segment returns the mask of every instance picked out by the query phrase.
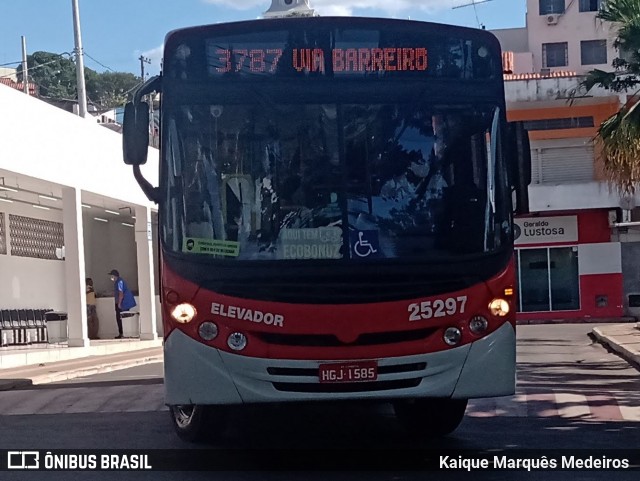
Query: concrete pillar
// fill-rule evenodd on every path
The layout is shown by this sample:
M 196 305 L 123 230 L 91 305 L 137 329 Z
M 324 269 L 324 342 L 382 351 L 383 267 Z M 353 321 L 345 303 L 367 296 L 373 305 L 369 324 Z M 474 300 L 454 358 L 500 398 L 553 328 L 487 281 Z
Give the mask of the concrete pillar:
M 66 298 L 68 321 L 69 347 L 82 347 L 89 346 L 86 305 L 84 245 L 81 194 L 80 190 L 74 188 L 66 187 L 62 189 L 63 218 L 65 250 L 65 264 Z
M 156 326 L 156 314 L 154 268 L 154 264 L 152 240 L 152 228 L 151 211 L 148 207 L 136 206 L 135 210 L 136 214 L 135 235 L 137 254 L 138 278 L 140 322 L 140 340 L 156 340 L 158 337 Z

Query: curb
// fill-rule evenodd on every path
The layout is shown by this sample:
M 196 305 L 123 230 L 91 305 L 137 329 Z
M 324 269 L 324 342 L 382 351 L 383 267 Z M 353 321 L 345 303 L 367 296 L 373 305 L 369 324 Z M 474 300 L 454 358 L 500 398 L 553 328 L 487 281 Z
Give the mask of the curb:
M 628 349 L 624 344 L 614 337 L 603 334 L 600 328 L 593 328 L 592 332 L 597 341 L 622 357 L 626 361 L 635 367 L 640 369 L 640 354 L 633 350 Z
M 532 325 L 555 324 L 616 324 L 633 323 L 638 322 L 638 319 L 634 317 L 625 317 L 623 318 L 596 318 L 564 319 L 556 319 L 542 320 L 538 319 L 534 320 L 517 320 L 516 325 Z
M 0 391 L 26 388 L 36 385 L 75 379 L 75 378 L 110 372 L 129 368 L 144 364 L 155 362 L 159 362 L 163 360 L 163 355 L 148 356 L 140 358 L 111 362 L 80 368 L 42 374 L 33 375 L 28 378 L 11 380 L 4 380 L 0 379 Z

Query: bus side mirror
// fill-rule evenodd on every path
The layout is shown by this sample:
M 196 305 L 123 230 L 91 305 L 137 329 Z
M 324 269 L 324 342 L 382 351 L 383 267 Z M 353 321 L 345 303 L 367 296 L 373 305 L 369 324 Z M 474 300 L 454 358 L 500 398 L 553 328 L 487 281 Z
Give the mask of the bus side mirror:
M 523 122 L 510 122 L 509 124 L 511 151 L 510 160 L 512 184 L 515 191 L 515 214 L 519 215 L 529 213 L 529 204 L 528 187 L 532 181 L 531 162 L 531 153 L 528 133 Z
M 123 153 L 124 163 L 128 165 L 138 166 L 146 164 L 147 159 L 148 148 L 149 140 L 149 105 L 145 102 L 136 103 L 128 102 L 125 107 L 123 125 Z

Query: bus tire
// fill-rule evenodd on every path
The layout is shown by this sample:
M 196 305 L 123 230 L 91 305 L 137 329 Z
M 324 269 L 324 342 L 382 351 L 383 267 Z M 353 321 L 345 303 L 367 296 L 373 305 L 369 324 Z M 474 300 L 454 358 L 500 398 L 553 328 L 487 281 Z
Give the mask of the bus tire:
M 227 417 L 223 414 L 224 408 L 220 406 L 194 405 L 170 405 L 169 410 L 172 423 L 177 434 L 184 441 L 195 443 L 199 443 L 209 441 L 225 427 L 225 421 Z
M 463 420 L 468 401 L 465 399 L 450 399 L 424 399 L 402 400 L 394 402 L 394 410 L 398 419 L 410 433 L 422 437 L 438 437 L 445 436 L 453 432 Z

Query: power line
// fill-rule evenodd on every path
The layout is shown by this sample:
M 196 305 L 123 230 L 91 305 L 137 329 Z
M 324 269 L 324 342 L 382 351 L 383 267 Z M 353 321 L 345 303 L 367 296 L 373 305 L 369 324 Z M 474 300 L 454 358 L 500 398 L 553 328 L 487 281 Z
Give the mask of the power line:
M 465 7 L 473 6 L 474 11 L 476 20 L 478 27 L 484 29 L 484 25 L 480 22 L 477 10 L 477 5 L 479 4 L 486 3 L 491 1 L 493 0 L 471 0 L 471 2 L 469 3 L 456 6 L 452 7 L 452 9 L 464 8 Z
M 91 56 L 90 56 L 85 50 L 84 55 L 90 59 L 94 62 L 106 69 L 112 72 L 115 72 L 115 70 L 105 65 Z
M 53 60 L 43 63 L 35 65 L 27 69 L 26 71 L 29 72 L 36 69 L 59 61 L 58 57 L 57 59 Z M 61 58 L 65 56 L 65 55 L 70 56 L 70 53 L 66 52 L 65 52 L 61 54 L 53 54 Z M 8 78 L 13 76 L 15 74 L 7 74 L 9 75 L 0 76 L 0 78 Z M 18 62 L 16 63 L 20 63 L 22 62 Z
M 128 91 L 124 92 L 123 91 L 123 95 L 127 95 L 132 92 L 145 83 L 144 81 L 140 81 L 140 82 L 130 89 Z
M 1 67 L 17 64 L 19 64 L 23 61 L 15 61 L 17 62 L 12 62 L 1 64 L 0 63 L 0 67 Z
M 469 3 L 456 6 L 452 7 L 452 9 L 465 8 L 463 7 L 473 6 L 484 3 L 487 3 L 494 0 L 471 0 L 471 2 Z

